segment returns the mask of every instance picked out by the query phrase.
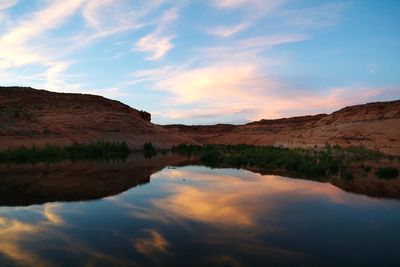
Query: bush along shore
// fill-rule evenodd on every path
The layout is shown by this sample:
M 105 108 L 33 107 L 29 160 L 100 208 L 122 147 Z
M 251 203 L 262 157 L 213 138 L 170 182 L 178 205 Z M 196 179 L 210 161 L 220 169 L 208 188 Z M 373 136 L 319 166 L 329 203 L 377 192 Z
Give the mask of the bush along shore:
M 171 148 L 171 152 L 190 157 L 194 156 L 203 164 L 210 167 L 226 167 L 243 168 L 264 173 L 283 173 L 302 178 L 318 180 L 324 180 L 329 177 L 338 177 L 351 180 L 356 176 L 374 176 L 380 179 L 395 179 L 399 177 L 399 158 L 382 154 L 376 151 L 369 150 L 359 147 L 342 148 L 338 146 L 327 146 L 323 149 L 319 148 L 306 149 L 296 148 L 298 149 L 267 146 L 239 145 L 192 145 L 182 144 Z M 30 148 L 22 147 L 0 151 L 0 163 L 21 163 L 54 162 L 68 159 L 74 161 L 90 160 L 107 161 L 125 160 L 131 152 L 126 142 L 113 142 L 99 141 L 82 145 L 78 143 L 67 146 L 47 145 L 41 147 L 34 146 Z M 154 148 L 151 142 L 146 142 L 143 147 L 143 155 L 149 159 L 159 154 L 166 154 L 166 151 L 159 151 Z
M 353 179 L 355 173 L 365 176 L 372 172 L 372 166 L 380 165 L 381 160 L 385 160 L 390 162 L 396 160 L 394 157 L 384 155 L 376 151 L 369 150 L 359 147 L 342 148 L 339 146 L 327 146 L 323 149 L 316 148 L 312 149 L 298 149 L 267 146 L 237 145 L 188 145 L 185 144 L 172 147 L 172 152 L 182 155 L 199 157 L 200 161 L 207 166 L 214 167 L 227 167 L 244 168 L 262 171 L 263 172 L 284 172 L 298 176 L 300 178 L 305 177 L 317 180 L 325 180 L 325 178 L 337 176 L 349 180 Z M 385 179 L 394 179 L 398 177 L 399 173 L 396 167 L 380 167 L 376 169 L 375 174 L 378 178 Z
M 125 142 L 113 142 L 100 141 L 81 145 L 78 143 L 67 146 L 47 145 L 40 147 L 33 146 L 30 148 L 23 147 L 17 148 L 11 148 L 4 151 L 0 151 L 0 163 L 24 163 L 47 162 L 51 162 L 69 159 L 73 161 L 84 160 L 102 160 L 106 161 L 113 160 L 123 160 L 127 158 L 130 152 L 129 148 Z

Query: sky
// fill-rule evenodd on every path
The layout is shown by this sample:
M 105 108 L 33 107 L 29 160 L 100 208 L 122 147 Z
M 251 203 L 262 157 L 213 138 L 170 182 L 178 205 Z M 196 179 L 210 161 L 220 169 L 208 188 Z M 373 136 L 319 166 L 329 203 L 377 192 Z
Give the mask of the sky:
M 345 106 L 370 102 L 400 99 L 400 0 L 340 0 L 336 1 L 304 0 L 0 0 L 0 86 L 28 86 L 52 91 L 95 94 L 121 101 L 137 109 L 152 112 L 152 122 L 161 124 L 182 123 L 186 124 L 243 123 L 256 120 L 332 112 Z

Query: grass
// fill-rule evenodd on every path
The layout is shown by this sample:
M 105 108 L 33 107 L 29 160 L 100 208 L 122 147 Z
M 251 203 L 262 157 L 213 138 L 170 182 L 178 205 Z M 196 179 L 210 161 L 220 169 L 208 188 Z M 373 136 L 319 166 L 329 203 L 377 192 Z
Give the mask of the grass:
M 172 152 L 188 156 L 196 155 L 204 165 L 211 167 L 229 167 L 242 168 L 253 167 L 262 171 L 283 171 L 301 177 L 305 177 L 318 180 L 333 176 L 338 176 L 351 181 L 354 177 L 354 166 L 361 165 L 360 169 L 364 175 L 369 172 L 373 173 L 370 165 L 364 165 L 365 161 L 376 162 L 386 157 L 378 152 L 368 150 L 358 147 L 342 148 L 338 146 L 327 146 L 323 149 L 295 149 L 267 146 L 255 146 L 242 144 L 238 145 L 189 145 L 184 144 L 172 147 Z M 67 146 L 48 145 L 41 147 L 34 146 L 30 148 L 23 147 L 10 149 L 0 152 L 0 163 L 22 163 L 51 162 L 69 159 L 74 161 L 83 160 L 123 160 L 128 157 L 130 150 L 125 142 L 108 142 L 100 141 L 87 144 L 74 144 Z M 377 168 L 374 174 L 383 179 L 394 179 L 399 176 L 399 172 L 395 167 Z M 151 158 L 159 154 L 150 141 L 143 145 L 143 153 L 146 158 Z
M 190 156 L 195 155 L 199 156 L 203 164 L 211 167 L 232 166 L 237 168 L 256 167 L 262 170 L 283 170 L 301 176 L 311 177 L 315 179 L 321 179 L 332 176 L 340 176 L 345 179 L 350 180 L 354 178 L 352 164 L 370 160 L 377 161 L 385 156 L 377 152 L 358 147 L 342 148 L 338 146 L 327 146 L 323 149 L 295 149 L 267 146 L 242 145 L 180 145 L 172 148 L 172 151 L 179 154 Z
M 10 149 L 0 152 L 0 163 L 20 163 L 49 162 L 58 161 L 66 159 L 75 160 L 105 160 L 124 159 L 128 156 L 130 152 L 129 148 L 125 142 L 111 142 L 100 141 L 83 145 L 78 143 L 67 146 L 46 145 L 42 147 L 33 146 L 30 148 L 23 147 Z

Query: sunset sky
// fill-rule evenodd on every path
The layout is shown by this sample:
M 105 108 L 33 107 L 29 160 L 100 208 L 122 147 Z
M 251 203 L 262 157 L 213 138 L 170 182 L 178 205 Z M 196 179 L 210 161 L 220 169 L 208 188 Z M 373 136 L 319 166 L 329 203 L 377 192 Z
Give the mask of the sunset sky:
M 73 92 L 97 94 L 119 100 L 136 108 L 151 112 L 155 123 L 184 123 L 188 124 L 241 123 L 253 120 L 330 112 L 347 105 L 400 98 L 400 0 L 354 0 L 348 1 L 296 0 L 61 0 L 0 0 L 0 85 L 30 86 L 60 92 Z

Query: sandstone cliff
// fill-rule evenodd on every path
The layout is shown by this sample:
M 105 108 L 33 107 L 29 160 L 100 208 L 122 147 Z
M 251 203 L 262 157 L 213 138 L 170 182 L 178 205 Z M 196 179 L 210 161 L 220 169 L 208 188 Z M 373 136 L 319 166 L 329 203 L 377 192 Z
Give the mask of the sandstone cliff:
M 221 124 L 206 126 L 167 125 L 163 126 L 150 123 L 151 115 L 143 111 L 139 111 L 119 102 L 92 95 L 56 93 L 28 88 L 6 87 L 0 87 L 0 149 L 24 145 L 29 147 L 34 144 L 41 145 L 48 143 L 64 145 L 76 142 L 87 142 L 99 140 L 112 141 L 125 141 L 133 149 L 141 149 L 144 143 L 150 141 L 158 148 L 169 148 L 173 145 L 184 143 L 237 144 L 271 145 L 293 147 L 309 147 L 330 145 L 351 146 L 360 146 L 381 151 L 388 154 L 400 155 L 400 101 L 380 102 L 348 107 L 332 113 L 272 120 L 262 120 L 242 125 Z
M 270 120 L 264 120 L 253 122 L 243 125 L 223 125 L 201 126 L 167 125 L 165 127 L 176 132 L 183 133 L 189 137 L 201 143 L 222 144 L 238 144 L 242 143 L 258 145 L 269 145 L 291 147 L 312 147 L 316 146 L 321 147 L 327 144 L 333 145 L 337 144 L 344 147 L 351 146 L 363 146 L 367 148 L 381 151 L 388 154 L 400 155 L 400 101 L 393 101 L 389 102 L 380 102 L 354 106 L 344 108 L 329 115 L 325 114 Z
M 117 101 L 110 100 L 99 96 L 80 94 L 57 93 L 29 88 L 11 87 L 0 87 L 0 149 L 5 149 L 9 147 L 40 145 L 48 143 L 64 145 L 76 142 L 87 142 L 100 140 L 111 141 L 125 141 L 133 149 L 141 149 L 144 143 L 150 141 L 158 148 L 169 148 L 173 145 L 193 141 L 177 133 L 173 133 L 164 127 L 150 123 L 150 114 L 146 112 L 137 110 Z

